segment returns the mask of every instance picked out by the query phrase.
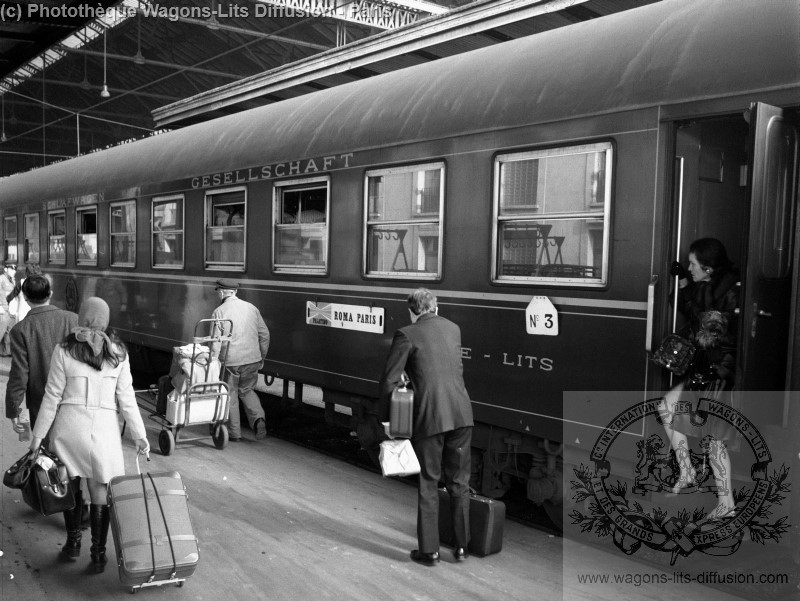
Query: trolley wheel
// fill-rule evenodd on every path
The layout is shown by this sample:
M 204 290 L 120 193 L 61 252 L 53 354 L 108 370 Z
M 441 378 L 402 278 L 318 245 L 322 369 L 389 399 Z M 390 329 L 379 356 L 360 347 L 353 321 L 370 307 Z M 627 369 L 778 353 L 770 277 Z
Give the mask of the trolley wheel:
M 212 436 L 213 441 L 217 449 L 223 449 L 227 446 L 229 439 L 229 435 L 228 430 L 226 425 L 222 424 L 215 427 Z
M 135 587 L 131 587 L 129 592 L 132 594 L 136 594 L 138 591 L 139 590 Z
M 171 430 L 164 429 L 160 432 L 158 440 L 160 449 L 163 455 L 167 456 L 171 454 L 175 448 L 175 438 Z
M 184 585 L 185 580 L 184 582 L 183 580 L 177 583 L 177 587 L 182 588 Z

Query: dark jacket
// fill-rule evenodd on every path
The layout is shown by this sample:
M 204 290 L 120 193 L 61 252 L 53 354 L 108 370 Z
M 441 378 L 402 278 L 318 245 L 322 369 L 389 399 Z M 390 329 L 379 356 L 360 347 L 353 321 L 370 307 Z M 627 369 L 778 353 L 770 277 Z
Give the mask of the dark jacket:
M 738 318 L 736 311 L 739 301 L 739 287 L 740 275 L 738 270 L 732 268 L 720 272 L 709 281 L 693 282 L 679 290 L 679 309 L 688 320 L 691 337 L 698 347 L 699 353 L 694 362 L 696 370 L 710 370 L 714 372 L 727 383 L 729 387 L 733 385 L 736 365 L 736 350 L 738 334 Z M 704 346 L 702 342 L 707 338 L 702 325 L 703 315 L 710 311 L 720 311 L 727 323 L 726 332 L 711 346 Z
M 78 315 L 51 305 L 32 306 L 25 318 L 14 326 L 10 331 L 11 353 L 11 365 L 6 391 L 6 417 L 13 418 L 18 416 L 21 404 L 24 399 L 31 414 L 31 423 L 34 424 L 43 397 L 53 351 L 78 324 Z
M 388 419 L 390 398 L 395 387 L 401 383 L 401 374 L 405 371 L 411 381 L 414 392 L 414 424 L 413 439 L 423 438 L 462 427 L 473 425 L 471 402 L 464 383 L 461 353 L 461 336 L 459 327 L 451 321 L 434 314 L 426 313 L 414 324 L 401 328 L 395 334 L 380 383 L 380 414 L 384 422 Z

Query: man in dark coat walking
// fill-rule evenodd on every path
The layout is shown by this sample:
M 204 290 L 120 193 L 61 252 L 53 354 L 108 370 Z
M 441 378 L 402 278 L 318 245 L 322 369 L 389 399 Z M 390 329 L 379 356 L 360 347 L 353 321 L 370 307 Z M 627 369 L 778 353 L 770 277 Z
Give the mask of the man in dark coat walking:
M 411 560 L 433 567 L 439 560 L 439 515 L 438 484 L 444 467 L 444 481 L 450 496 L 451 517 L 455 536 L 455 560 L 466 560 L 469 537 L 469 487 L 473 417 L 470 399 L 464 385 L 460 328 L 456 324 L 438 315 L 437 298 L 426 288 L 418 288 L 408 298 L 411 325 L 401 328 L 395 334 L 380 384 L 381 415 L 386 417 L 392 392 L 400 383 L 404 370 L 414 389 L 414 423 L 411 441 L 421 466 L 419 480 L 417 530 L 419 548 L 411 552 Z
M 22 293 L 31 308 L 26 317 L 14 326 L 9 333 L 11 342 L 11 364 L 6 391 L 6 417 L 11 419 L 16 432 L 20 432 L 22 428 L 18 419 L 21 405 L 24 399 L 29 410 L 31 427 L 35 424 L 43 396 L 48 376 L 52 354 L 55 348 L 78 324 L 78 315 L 49 304 L 52 293 L 49 281 L 42 275 L 34 275 L 25 279 L 22 288 Z

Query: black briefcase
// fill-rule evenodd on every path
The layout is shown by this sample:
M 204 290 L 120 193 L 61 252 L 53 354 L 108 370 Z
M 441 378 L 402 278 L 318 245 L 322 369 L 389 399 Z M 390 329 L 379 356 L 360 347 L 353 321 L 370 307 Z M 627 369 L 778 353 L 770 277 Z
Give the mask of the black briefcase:
M 469 516 L 470 526 L 470 540 L 467 551 L 479 557 L 501 552 L 505 515 L 505 504 L 501 501 L 488 498 L 471 491 Z M 455 544 L 450 512 L 450 499 L 448 491 L 444 488 L 439 488 L 439 532 L 441 544 L 451 547 Z

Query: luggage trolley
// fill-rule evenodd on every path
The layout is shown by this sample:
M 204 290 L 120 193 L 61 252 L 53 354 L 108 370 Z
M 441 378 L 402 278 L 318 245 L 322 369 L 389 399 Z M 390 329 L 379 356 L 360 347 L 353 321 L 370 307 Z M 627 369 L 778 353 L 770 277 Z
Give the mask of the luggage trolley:
M 195 326 L 191 344 L 173 348 L 173 360 L 170 374 L 161 378 L 171 380 L 172 386 L 177 380 L 180 386 L 170 392 L 164 404 L 158 403 L 150 418 L 160 424 L 162 428 L 158 438 L 159 448 L 163 455 L 170 455 L 174 450 L 182 428 L 210 424 L 210 436 L 218 449 L 224 449 L 229 439 L 228 429 L 224 422 L 228 419 L 230 400 L 230 386 L 221 379 L 230 342 L 233 325 L 230 319 L 200 319 Z M 179 439 L 184 442 L 205 439 L 209 435 Z M 218 350 L 218 359 L 213 358 L 214 350 Z M 200 335 L 205 327 L 208 335 Z

